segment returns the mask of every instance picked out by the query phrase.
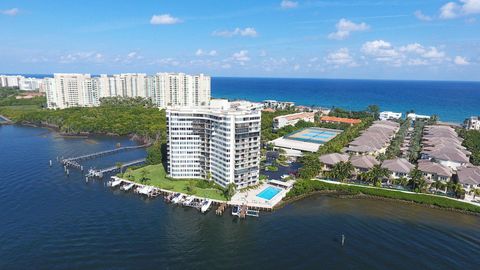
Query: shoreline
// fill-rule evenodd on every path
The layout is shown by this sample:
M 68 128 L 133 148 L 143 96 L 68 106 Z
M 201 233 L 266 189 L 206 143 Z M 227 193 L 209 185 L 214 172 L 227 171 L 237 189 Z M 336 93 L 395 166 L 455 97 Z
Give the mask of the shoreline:
M 119 137 L 128 137 L 129 139 L 142 144 L 151 144 L 152 142 L 150 138 L 146 138 L 137 134 L 120 135 L 115 133 L 93 133 L 89 132 L 69 133 L 61 132 L 58 126 L 46 124 L 37 124 L 29 122 L 24 121 L 22 122 L 10 122 L 9 125 L 15 125 L 28 127 L 41 128 L 45 128 L 58 134 L 54 135 L 58 138 L 74 138 L 87 139 L 92 136 L 96 136 Z
M 405 203 L 420 205 L 430 208 L 434 208 L 461 213 L 477 216 L 480 216 L 480 213 L 461 209 L 438 206 L 438 205 L 422 203 L 413 201 L 366 194 L 363 193 L 355 194 L 337 190 L 322 190 L 320 191 L 316 191 L 293 197 L 287 199 L 285 198 L 281 200 L 278 204 L 272 207 L 269 211 L 274 211 L 282 208 L 289 204 L 314 195 L 330 195 L 342 197 L 346 197 L 360 199 L 369 199 L 391 201 L 398 201 Z M 68 138 L 82 138 L 87 139 L 91 136 L 107 136 L 112 137 L 121 135 L 110 133 L 93 133 L 87 132 L 79 134 L 77 133 L 63 133 L 59 131 L 59 128 L 53 125 L 43 124 L 40 125 L 28 122 L 12 122 L 11 124 L 15 125 L 39 128 L 45 128 L 58 133 L 59 137 Z M 139 143 L 147 141 L 146 139 L 135 134 L 134 134 L 124 136 Z M 427 193 L 422 195 L 428 195 Z
M 471 211 L 454 208 L 443 207 L 432 204 L 426 204 L 408 200 L 398 199 L 371 195 L 362 193 L 356 194 L 333 190 L 322 190 L 320 191 L 316 191 L 293 197 L 287 199 L 282 201 L 279 205 L 274 207 L 274 211 L 275 210 L 282 208 L 290 204 L 310 197 L 317 196 L 334 196 L 338 198 L 345 199 L 361 199 L 381 201 L 400 202 L 404 204 L 414 205 L 421 206 L 427 208 L 436 209 L 446 211 L 460 213 L 480 217 L 480 213 Z

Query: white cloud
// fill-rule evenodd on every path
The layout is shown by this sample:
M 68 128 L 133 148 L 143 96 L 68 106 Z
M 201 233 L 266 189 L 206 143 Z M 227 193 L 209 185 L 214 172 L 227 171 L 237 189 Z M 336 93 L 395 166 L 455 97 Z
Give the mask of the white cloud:
M 368 56 L 374 57 L 377 60 L 382 61 L 386 61 L 399 57 L 399 53 L 397 51 L 390 43 L 383 40 L 374 40 L 376 41 L 372 41 L 364 43 L 362 47 L 362 52 Z
M 349 36 L 351 32 L 360 31 L 365 31 L 367 30 L 371 27 L 364 22 L 357 24 L 344 18 L 343 18 L 336 24 L 335 28 L 336 27 L 337 31 L 329 34 L 328 38 L 332 39 L 341 40 L 345 39 Z
M 435 47 L 429 47 L 429 48 L 426 52 L 422 54 L 422 57 L 426 58 L 439 59 L 443 59 L 445 56 L 445 52 L 441 51 L 440 51 Z
M 258 34 L 256 30 L 252 27 L 247 27 L 243 29 L 239 28 L 235 28 L 235 29 L 231 31 L 227 30 L 215 31 L 211 34 L 214 36 L 227 37 L 239 36 L 248 37 L 254 37 L 258 36 Z
M 401 47 L 398 49 L 402 52 L 413 53 L 419 54 L 422 54 L 426 52 L 425 48 L 422 45 L 418 43 L 413 43 Z
M 407 65 L 413 66 L 417 66 L 428 65 L 428 62 L 426 60 L 417 58 L 412 59 L 408 60 Z
M 440 18 L 445 19 L 450 19 L 455 18 L 459 16 L 460 8 L 458 4 L 454 2 L 449 2 L 445 4 L 440 8 Z
M 418 10 L 414 12 L 415 17 L 420 20 L 425 21 L 432 21 L 433 19 L 432 17 L 424 14 L 419 10 Z
M 201 49 L 198 49 L 195 54 L 197 56 L 215 56 L 217 55 L 217 51 L 215 50 L 205 51 Z
M 96 52 L 79 52 L 75 53 L 71 53 L 64 55 L 60 56 L 60 63 L 65 63 L 84 62 L 101 62 L 104 60 L 104 56 L 100 53 Z
M 169 14 L 162 14 L 160 15 L 153 15 L 150 21 L 151 24 L 154 25 L 169 25 L 181 23 L 183 21 L 178 18 L 173 17 Z
M 281 4 L 280 2 L 280 7 L 283 9 L 290 9 L 298 7 L 298 2 L 294 1 L 286 0 L 282 0 Z
M 267 52 L 265 50 L 261 50 L 263 51 L 260 51 L 259 56 L 262 57 L 266 57 L 267 56 Z
M 404 64 L 416 66 L 438 64 L 447 61 L 452 61 L 447 56 L 445 52 L 434 46 L 426 47 L 418 43 L 413 43 L 398 47 L 393 46 L 391 43 L 381 40 L 377 40 L 364 43 L 361 49 L 365 56 L 369 57 L 375 61 L 388 63 L 394 66 L 400 66 Z
M 464 57 L 460 56 L 456 56 L 454 59 L 454 63 L 457 65 L 468 65 L 471 63 Z
M 250 57 L 248 55 L 248 51 L 246 50 L 242 50 L 238 52 L 237 52 L 232 55 L 232 59 L 235 61 L 240 62 L 246 62 L 250 61 Z
M 466 14 L 479 14 L 480 12 L 480 0 L 461 0 L 462 4 L 463 2 L 462 11 Z
M 20 10 L 17 8 L 11 8 L 13 9 L 1 10 L 0 9 L 0 13 L 4 15 L 12 16 L 16 16 L 19 12 Z
M 293 68 L 296 72 L 297 71 L 302 67 L 298 64 L 295 64 Z
M 355 66 L 357 65 L 354 60 L 349 51 L 348 48 L 340 48 L 340 49 L 334 52 L 329 53 L 326 57 L 325 60 L 327 63 L 332 64 L 336 66 L 346 65 L 349 66 Z
M 440 18 L 445 19 L 452 19 L 460 17 L 465 16 L 480 14 L 480 0 L 461 0 L 458 2 L 449 2 L 443 5 L 440 9 Z

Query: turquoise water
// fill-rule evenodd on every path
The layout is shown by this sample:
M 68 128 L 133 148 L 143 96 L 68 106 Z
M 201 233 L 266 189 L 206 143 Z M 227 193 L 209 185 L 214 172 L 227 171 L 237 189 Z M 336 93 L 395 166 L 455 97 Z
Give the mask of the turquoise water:
M 343 131 L 334 132 L 330 130 L 324 130 L 321 128 L 305 128 L 298 131 L 294 131 L 293 133 L 289 134 L 285 137 L 289 139 L 294 140 L 306 142 L 319 143 L 324 143 L 332 139 L 337 135 Z
M 258 194 L 257 193 L 257 197 L 264 198 L 262 199 L 270 200 L 274 197 L 280 192 L 281 192 L 281 189 L 269 186 L 270 187 L 265 188 L 263 191 Z
M 417 81 L 351 80 L 319 79 L 264 78 L 234 78 L 214 77 L 212 81 L 212 96 L 217 98 L 244 99 L 256 101 L 262 101 L 268 99 L 273 99 L 283 101 L 292 101 L 300 105 L 313 105 L 327 107 L 340 107 L 353 110 L 361 110 L 372 104 L 378 104 L 382 110 L 389 110 L 404 113 L 410 109 L 420 114 L 436 114 L 440 116 L 440 120 L 446 121 L 461 122 L 466 118 L 473 115 L 480 115 L 480 82 Z

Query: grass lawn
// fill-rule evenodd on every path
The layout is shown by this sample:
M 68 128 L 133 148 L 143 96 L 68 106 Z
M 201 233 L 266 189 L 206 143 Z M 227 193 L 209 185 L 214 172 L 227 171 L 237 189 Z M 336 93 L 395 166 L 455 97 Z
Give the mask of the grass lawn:
M 197 187 L 197 183 L 203 180 L 176 180 L 168 179 L 164 168 L 162 164 L 158 164 L 156 165 L 151 165 L 132 171 L 130 175 L 126 173 L 122 176 L 129 180 L 144 184 L 155 186 L 163 189 L 175 191 L 197 196 L 220 200 L 226 200 L 225 196 L 224 196 L 222 191 L 214 187 L 204 188 Z M 146 172 L 146 177 L 150 179 L 143 183 L 139 180 L 142 178 L 142 172 L 144 169 Z

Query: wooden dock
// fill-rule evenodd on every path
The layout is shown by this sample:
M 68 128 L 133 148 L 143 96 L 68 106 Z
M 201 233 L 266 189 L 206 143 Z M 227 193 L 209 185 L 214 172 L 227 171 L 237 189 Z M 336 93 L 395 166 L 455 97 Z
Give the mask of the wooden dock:
M 84 160 L 92 159 L 103 156 L 117 153 L 125 151 L 133 150 L 147 147 L 150 145 L 148 144 L 143 144 L 145 145 L 134 146 L 122 147 L 110 150 L 102 151 L 84 155 L 63 159 L 60 162 L 65 166 L 69 167 L 73 167 L 78 169 L 82 168 L 78 162 Z
M 130 161 L 121 165 L 122 166 L 112 166 L 107 168 L 95 170 L 91 168 L 86 176 L 86 177 L 90 178 L 94 177 L 99 178 L 103 178 L 103 177 L 106 173 L 110 173 L 121 170 L 124 168 L 144 163 L 147 160 L 144 158 L 142 159 L 141 159 Z

